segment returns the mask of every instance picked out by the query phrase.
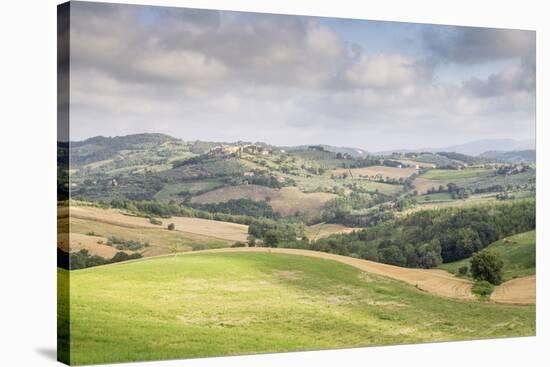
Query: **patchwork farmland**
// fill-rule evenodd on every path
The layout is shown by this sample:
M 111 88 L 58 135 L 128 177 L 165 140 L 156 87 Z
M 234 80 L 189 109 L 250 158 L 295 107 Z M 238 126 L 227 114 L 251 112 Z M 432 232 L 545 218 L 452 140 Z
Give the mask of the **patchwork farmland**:
M 73 199 L 58 204 L 60 294 L 64 293 L 62 281 L 71 278 L 72 363 L 79 364 L 249 353 L 530 335 L 535 331 L 535 166 L 531 163 L 504 163 L 470 156 L 449 158 L 442 153 L 400 154 L 355 157 L 316 146 L 296 149 L 243 143 L 184 142 L 162 135 L 121 138 L 124 143 L 105 140 L 107 155 L 85 141 L 77 144 L 71 172 Z M 502 262 L 496 284 L 487 284 L 474 272 L 474 258 L 484 253 Z M 65 304 L 60 304 L 60 318 L 66 317 Z M 91 338 L 101 330 L 103 339 Z M 137 342 L 144 348 L 131 348 Z

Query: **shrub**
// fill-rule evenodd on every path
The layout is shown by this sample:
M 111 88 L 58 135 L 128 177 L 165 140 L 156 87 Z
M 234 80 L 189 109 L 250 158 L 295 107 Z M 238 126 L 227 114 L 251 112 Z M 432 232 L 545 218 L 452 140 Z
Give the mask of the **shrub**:
M 278 232 L 274 230 L 269 230 L 265 233 L 264 240 L 264 244 L 268 247 L 277 247 L 279 240 L 280 242 L 280 237 Z
M 243 247 L 247 246 L 246 245 L 245 243 L 238 241 L 231 245 L 232 248 Z
M 149 220 L 151 224 L 156 225 L 162 225 L 163 223 L 162 221 L 157 219 L 153 217 L 150 217 Z
M 463 266 L 458 269 L 459 276 L 460 275 L 464 276 L 468 274 L 469 270 L 468 266 Z
M 130 240 L 122 238 L 115 236 L 110 236 L 107 242 L 107 245 L 112 246 L 118 249 L 119 250 L 130 250 L 135 251 L 141 249 L 141 248 L 149 246 L 149 242 L 141 242 L 133 240 Z
M 134 253 L 130 255 L 124 252 L 120 251 L 121 252 L 118 252 L 111 258 L 110 263 L 114 263 L 129 260 L 142 258 L 142 255 L 139 253 Z
M 207 249 L 206 245 L 202 244 L 193 244 L 191 245 L 192 247 L 192 251 L 198 251 Z
M 476 294 L 480 300 L 485 300 L 489 298 L 492 293 L 494 289 L 494 288 L 493 284 L 492 284 L 487 281 L 483 280 L 479 281 L 476 281 L 473 286 L 472 289 L 472 293 Z
M 174 223 L 170 223 L 169 225 L 168 223 L 167 229 L 169 230 L 173 230 L 175 229 L 175 225 Z
M 473 254 L 470 264 L 471 272 L 474 279 L 481 281 L 486 281 L 492 284 L 497 285 L 502 282 L 502 274 L 503 262 L 498 254 L 490 250 L 483 250 Z

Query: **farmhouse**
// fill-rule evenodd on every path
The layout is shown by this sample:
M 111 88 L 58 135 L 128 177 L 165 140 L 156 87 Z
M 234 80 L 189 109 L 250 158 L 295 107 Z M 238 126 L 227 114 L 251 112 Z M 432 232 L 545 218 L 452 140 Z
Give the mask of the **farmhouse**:
M 220 155 L 228 155 L 240 152 L 242 152 L 242 148 L 241 146 L 229 145 L 219 145 L 212 148 L 208 151 L 208 154 L 213 156 Z

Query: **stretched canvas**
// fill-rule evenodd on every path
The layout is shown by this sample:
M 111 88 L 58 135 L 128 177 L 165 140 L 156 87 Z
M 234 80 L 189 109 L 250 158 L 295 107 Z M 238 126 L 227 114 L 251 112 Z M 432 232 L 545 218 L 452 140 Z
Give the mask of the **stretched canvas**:
M 535 335 L 535 280 L 536 266 L 535 31 L 165 7 L 71 1 L 58 6 L 58 360 L 73 365 L 236 355 L 525 336 Z

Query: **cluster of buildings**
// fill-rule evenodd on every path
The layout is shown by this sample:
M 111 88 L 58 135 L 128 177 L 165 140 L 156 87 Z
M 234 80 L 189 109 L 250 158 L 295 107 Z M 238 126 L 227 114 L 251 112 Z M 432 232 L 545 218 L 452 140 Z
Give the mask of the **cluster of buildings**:
M 254 144 L 236 145 L 229 145 L 223 144 L 214 147 L 209 150 L 208 154 L 213 156 L 237 154 L 242 153 L 252 154 L 257 155 L 268 155 L 272 153 L 269 149 L 263 146 Z

